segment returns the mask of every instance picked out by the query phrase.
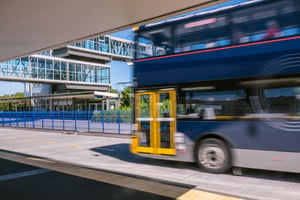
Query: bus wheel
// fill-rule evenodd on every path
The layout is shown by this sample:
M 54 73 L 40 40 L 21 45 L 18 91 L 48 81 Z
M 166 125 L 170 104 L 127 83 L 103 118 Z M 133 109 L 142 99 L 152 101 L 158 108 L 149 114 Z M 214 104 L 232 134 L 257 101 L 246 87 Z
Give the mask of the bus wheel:
M 221 140 L 213 138 L 209 138 L 201 141 L 200 142 L 197 149 L 197 161 L 200 168 L 207 172 L 214 173 L 222 173 L 228 171 L 231 167 L 231 156 L 226 144 Z

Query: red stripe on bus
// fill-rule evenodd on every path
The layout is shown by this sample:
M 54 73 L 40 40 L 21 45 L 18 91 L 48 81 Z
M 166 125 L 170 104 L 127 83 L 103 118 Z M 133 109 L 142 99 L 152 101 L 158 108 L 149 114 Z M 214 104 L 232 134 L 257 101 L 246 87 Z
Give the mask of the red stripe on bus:
M 224 47 L 213 49 L 202 50 L 198 51 L 182 53 L 171 55 L 155 57 L 142 59 L 137 60 L 134 62 L 140 62 L 145 61 L 158 59 L 165 58 L 180 56 L 194 54 L 208 52 L 221 50 L 237 48 L 241 47 L 250 46 L 261 44 L 277 42 L 289 40 L 295 39 L 299 39 L 300 37 L 300 36 L 295 36 L 297 37 L 283 38 L 270 41 L 263 41 L 252 43 L 238 45 L 232 46 Z

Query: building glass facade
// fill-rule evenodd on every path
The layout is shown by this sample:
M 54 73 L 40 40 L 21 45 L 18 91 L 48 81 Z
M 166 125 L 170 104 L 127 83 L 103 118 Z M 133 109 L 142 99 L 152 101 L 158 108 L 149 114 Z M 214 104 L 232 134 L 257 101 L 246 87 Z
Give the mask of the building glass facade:
M 0 64 L 0 76 L 7 77 L 26 78 L 43 79 L 59 81 L 78 82 L 92 83 L 101 84 L 105 85 L 110 84 L 110 66 L 108 65 L 94 63 L 72 60 L 41 55 L 34 55 L 30 56 L 5 62 Z

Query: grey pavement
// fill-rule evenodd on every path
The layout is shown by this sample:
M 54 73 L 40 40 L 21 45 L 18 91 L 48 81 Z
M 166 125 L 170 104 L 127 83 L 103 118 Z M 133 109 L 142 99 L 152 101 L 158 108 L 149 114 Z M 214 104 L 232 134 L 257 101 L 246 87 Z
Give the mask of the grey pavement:
M 145 158 L 134 155 L 129 152 L 130 137 L 118 137 L 96 136 L 55 133 L 47 131 L 43 131 L 6 128 L 0 128 L 0 149 L 10 151 L 27 154 L 80 165 L 92 168 L 150 178 L 195 186 L 196 189 L 232 195 L 245 198 L 263 200 L 295 200 L 300 199 L 300 174 L 282 173 L 257 170 L 246 170 L 245 176 L 235 176 L 231 174 L 211 174 L 199 171 L 195 164 Z

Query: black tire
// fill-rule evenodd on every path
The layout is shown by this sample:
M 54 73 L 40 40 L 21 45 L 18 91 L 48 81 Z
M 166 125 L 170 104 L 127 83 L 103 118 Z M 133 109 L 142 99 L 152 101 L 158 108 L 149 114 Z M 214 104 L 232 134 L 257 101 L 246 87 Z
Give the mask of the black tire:
M 196 151 L 196 155 L 198 166 L 202 169 L 207 172 L 214 173 L 223 173 L 229 170 L 232 166 L 231 155 L 229 150 L 227 146 L 222 140 L 213 138 L 209 138 L 207 139 L 201 140 L 198 145 Z

